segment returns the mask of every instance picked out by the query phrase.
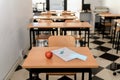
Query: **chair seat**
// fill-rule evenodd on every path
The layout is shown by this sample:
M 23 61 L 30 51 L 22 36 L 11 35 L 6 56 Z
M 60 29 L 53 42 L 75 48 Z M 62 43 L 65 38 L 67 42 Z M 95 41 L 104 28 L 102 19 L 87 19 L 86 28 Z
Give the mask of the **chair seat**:
M 116 32 L 119 32 L 120 31 L 120 27 L 117 27 Z
M 49 80 L 49 75 L 64 75 L 63 77 L 58 79 L 59 80 L 73 80 L 69 78 L 65 75 L 72 75 L 74 76 L 74 80 L 76 80 L 76 73 L 74 72 L 61 72 L 53 73 L 55 72 L 51 73 L 46 73 L 46 80 Z
M 111 27 L 112 25 L 113 24 L 109 22 L 105 22 L 105 25 L 103 22 L 102 25 L 104 25 L 106 27 Z
M 45 39 L 43 40 L 47 39 L 46 40 L 52 35 L 48 34 L 41 34 L 36 36 L 36 40 Z

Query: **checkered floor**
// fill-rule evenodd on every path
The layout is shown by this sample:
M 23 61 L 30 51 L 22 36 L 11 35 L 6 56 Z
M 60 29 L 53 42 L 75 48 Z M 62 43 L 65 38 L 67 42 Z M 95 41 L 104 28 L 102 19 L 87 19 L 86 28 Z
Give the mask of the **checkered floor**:
M 102 40 L 102 35 L 96 34 L 90 37 L 90 49 L 97 61 L 99 65 L 99 68 L 95 69 L 92 69 L 93 75 L 92 80 L 120 80 L 120 74 L 118 74 L 115 76 L 113 76 L 113 73 L 114 67 L 112 66 L 113 62 L 119 64 L 120 62 L 120 49 L 117 55 L 116 53 L 116 49 L 113 49 L 111 48 L 112 44 L 109 37 L 107 37 L 103 39 Z M 24 69 L 21 69 L 23 68 L 19 65 L 13 75 L 11 79 L 9 80 L 24 80 L 28 79 L 28 75 L 29 75 L 28 71 Z M 49 80 L 56 80 L 62 76 L 52 76 L 50 77 L 51 79 Z M 45 73 L 43 73 L 38 76 L 43 80 L 45 80 Z M 77 80 L 81 80 L 80 77 L 81 76 L 80 73 L 77 73 Z M 87 73 L 85 76 L 85 79 L 88 80 L 87 75 L 86 77 Z M 72 79 L 73 77 L 71 76 L 67 76 L 70 77 Z

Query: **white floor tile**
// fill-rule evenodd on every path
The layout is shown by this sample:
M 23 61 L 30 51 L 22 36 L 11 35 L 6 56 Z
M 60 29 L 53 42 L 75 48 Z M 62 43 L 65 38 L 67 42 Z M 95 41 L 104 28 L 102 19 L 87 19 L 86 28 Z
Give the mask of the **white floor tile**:
M 102 46 L 110 48 L 112 48 L 112 44 L 108 43 L 103 44 Z
M 113 72 L 107 69 L 104 69 L 97 74 L 95 75 L 105 80 L 120 80 L 120 74 L 119 74 L 115 76 L 114 77 Z
M 99 45 L 93 44 L 95 43 L 90 43 L 89 47 L 91 48 L 95 48 Z
M 91 51 L 94 56 L 99 56 L 103 54 L 104 54 L 104 52 L 99 50 L 93 49 Z
M 23 69 L 20 70 L 15 72 L 11 78 L 10 80 L 24 80 L 28 79 L 29 75 L 28 77 L 29 73 L 27 70 Z
M 102 67 L 106 67 L 112 63 L 113 62 L 99 57 L 97 58 L 96 59 L 97 63 Z

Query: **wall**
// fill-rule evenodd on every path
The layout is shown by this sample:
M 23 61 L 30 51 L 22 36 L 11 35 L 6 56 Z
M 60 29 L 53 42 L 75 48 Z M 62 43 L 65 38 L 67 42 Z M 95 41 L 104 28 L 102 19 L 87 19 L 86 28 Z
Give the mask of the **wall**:
M 25 48 L 29 47 L 29 35 L 28 35 L 29 33 L 27 27 L 28 23 L 29 23 L 32 16 L 32 1 L 30 0 L 0 0 L 0 80 L 3 80 L 4 78 L 8 73 L 12 67 L 16 62 L 18 58 L 20 55 L 20 51 L 25 49 Z
M 104 0 L 84 0 L 84 4 L 91 4 L 91 10 L 95 10 L 93 9 L 97 6 L 102 6 Z
M 67 10 L 74 11 L 80 11 L 82 7 L 82 0 L 67 0 Z
M 111 13 L 120 13 L 120 8 L 119 10 L 120 4 L 120 0 L 104 0 L 104 4 L 103 5 L 108 7 L 109 8 Z
M 32 4 L 34 4 L 42 2 L 42 3 L 47 1 L 45 0 L 32 0 Z

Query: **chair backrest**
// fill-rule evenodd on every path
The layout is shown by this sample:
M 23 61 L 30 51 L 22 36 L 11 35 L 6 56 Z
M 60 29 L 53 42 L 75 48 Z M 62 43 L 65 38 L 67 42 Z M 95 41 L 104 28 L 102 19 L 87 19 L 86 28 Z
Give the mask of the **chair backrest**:
M 75 38 L 72 36 L 50 36 L 48 40 L 48 46 L 51 47 L 75 47 Z
M 80 20 L 65 20 L 65 22 L 80 22 Z
M 50 23 L 54 21 L 50 20 L 45 20 L 37 19 L 38 22 L 43 22 Z
M 60 15 L 64 15 L 75 16 L 75 14 L 70 11 L 62 11 L 62 14 Z

